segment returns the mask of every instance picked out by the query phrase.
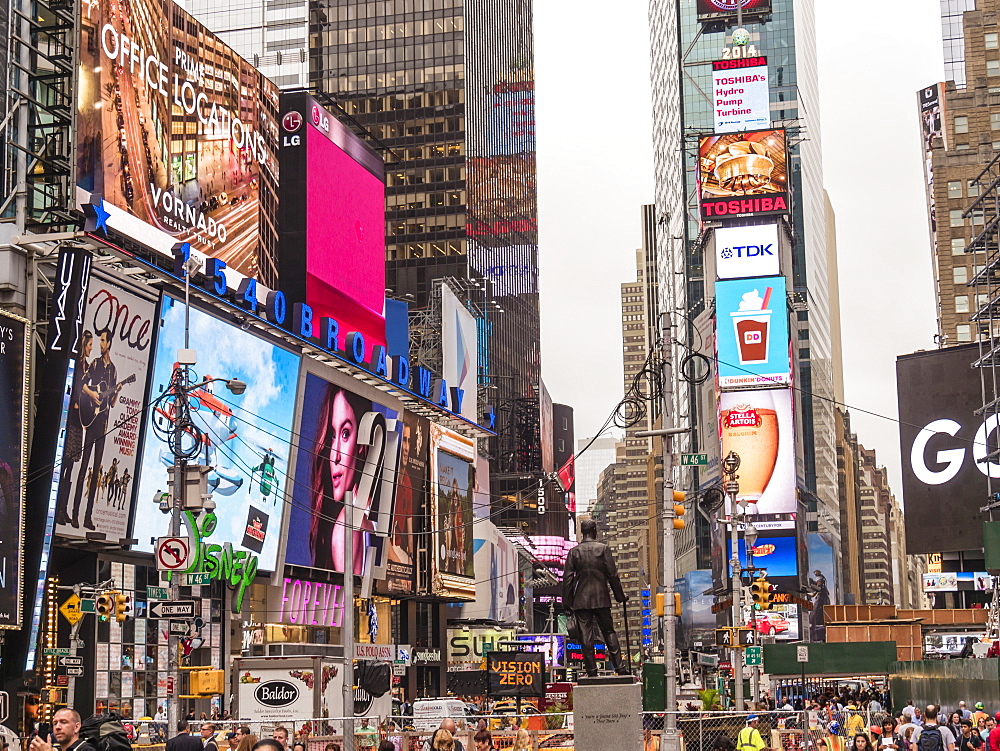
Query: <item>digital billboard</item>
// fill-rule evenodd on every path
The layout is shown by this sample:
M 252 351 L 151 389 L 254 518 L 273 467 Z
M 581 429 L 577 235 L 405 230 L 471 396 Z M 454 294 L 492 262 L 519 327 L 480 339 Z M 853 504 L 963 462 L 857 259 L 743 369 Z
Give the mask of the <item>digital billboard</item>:
M 837 592 L 839 591 L 834 541 L 829 533 L 819 533 L 809 532 L 807 536 L 808 570 L 807 574 L 809 598 L 814 607 L 808 616 L 810 632 L 810 641 L 821 642 L 826 641 L 825 611 L 824 607 L 838 601 Z
M 536 652 L 516 652 L 492 651 L 487 654 L 488 692 L 489 697 L 542 697 L 545 692 L 545 667 L 544 654 Z
M 288 527 L 285 537 L 285 563 L 339 572 L 345 572 L 345 527 L 353 529 L 353 571 L 357 575 L 364 573 L 368 548 L 374 548 L 374 556 L 368 560 L 376 567 L 384 564 L 384 532 L 389 532 L 387 524 L 380 528 L 380 517 L 392 518 L 395 483 L 383 479 L 395 480 L 398 457 L 398 443 L 392 450 L 373 448 L 367 437 L 367 423 L 384 418 L 386 448 L 390 432 L 398 434 L 397 423 L 398 412 L 314 373 L 305 373 L 300 411 L 302 416 L 296 453 L 295 480 L 292 488 Z M 353 523 L 349 516 L 351 497 L 355 513 Z
M 797 542 L 793 528 L 791 536 L 775 537 L 760 535 L 752 547 L 752 563 L 753 567 L 766 569 L 767 579 L 789 577 L 797 577 L 798 573 L 797 550 Z M 752 564 L 748 559 L 745 539 L 740 538 L 739 543 L 739 555 L 741 566 L 746 568 Z
M 736 498 L 745 502 L 748 515 L 791 513 L 796 511 L 796 475 L 794 413 L 791 390 L 786 389 L 725 392 L 720 395 L 719 409 L 721 444 L 721 456 L 726 457 L 731 450 L 738 454 L 741 462 L 738 470 L 740 490 Z M 730 502 L 727 494 L 726 507 L 728 515 Z
M 197 351 L 198 360 L 188 376 L 193 385 L 211 378 L 237 379 L 247 384 L 244 394 L 232 394 L 222 382 L 207 383 L 189 391 L 191 419 L 202 436 L 203 449 L 193 461 L 213 467 L 206 480 L 216 506 L 217 527 L 212 542 L 231 544 L 234 550 L 256 554 L 259 571 L 275 570 L 288 478 L 290 449 L 300 356 L 199 309 L 190 308 L 190 346 Z M 183 302 L 165 294 L 160 305 L 159 330 L 150 391 L 152 400 L 162 397 L 149 412 L 136 497 L 144 504 L 135 515 L 132 537 L 139 540 L 135 550 L 153 552 L 151 539 L 168 533 L 168 519 L 152 506 L 153 493 L 170 490 L 167 468 L 173 465 L 174 455 L 162 436 L 175 417 L 171 397 L 163 397 L 170 385 L 178 349 L 184 348 L 185 314 Z
M 771 127 L 767 57 L 751 57 L 716 61 L 712 62 L 713 80 L 714 130 L 717 134 L 738 132 Z
M 759 216 L 783 215 L 789 212 L 788 178 L 786 159 L 786 132 L 780 129 L 718 135 L 704 136 L 699 139 L 698 175 L 701 215 L 702 220 L 721 221 Z
M 716 283 L 716 302 L 718 374 L 719 386 L 723 389 L 748 388 L 761 388 L 771 386 L 785 386 L 791 383 L 788 318 L 785 277 L 780 276 L 720 281 Z
M 763 224 L 763 225 L 720 227 L 714 230 L 716 274 L 718 279 L 735 279 L 751 277 L 774 276 L 780 273 L 779 231 L 777 224 Z
M 742 10 L 744 21 L 758 19 L 762 16 L 771 12 L 771 0 L 696 0 L 698 22 L 718 21 L 736 23 L 738 10 Z
M 341 331 L 361 331 L 369 345 L 385 344 L 385 184 L 383 160 L 358 137 L 304 91 L 281 96 L 281 183 L 280 224 L 282 250 L 279 262 L 281 285 L 290 302 L 307 302 L 313 309 L 316 334 L 321 317 L 330 317 L 339 322 Z
M 494 298 L 525 294 L 533 294 L 538 292 L 538 248 L 534 245 L 516 245 L 496 248 L 479 246 L 473 243 L 469 250 L 469 262 L 472 267 L 490 281 L 489 291 Z
M 475 571 L 473 553 L 473 492 L 476 474 L 475 461 L 475 441 L 433 423 L 431 427 L 431 451 L 432 503 L 433 553 L 434 567 L 445 589 L 452 590 L 457 594 L 474 596 Z
M 946 109 L 946 83 L 937 83 L 920 90 L 918 96 L 925 183 L 925 195 L 928 205 L 929 225 L 932 243 L 936 245 L 936 216 L 934 190 L 933 161 L 933 149 L 935 140 L 940 137 L 945 149 L 948 150 L 948 130 L 943 126 Z
M 484 247 L 500 247 L 512 245 L 537 245 L 537 201 L 535 153 L 471 158 L 467 162 L 468 214 L 466 231 L 468 236 Z
M 460 414 L 474 423 L 478 423 L 478 347 L 476 319 L 446 284 L 442 284 L 441 294 L 442 369 L 442 374 L 450 389 L 459 388 L 463 393 Z
M 476 577 L 476 598 L 474 602 L 462 603 L 460 616 L 464 619 L 484 619 L 506 623 L 517 622 L 520 602 L 520 589 L 517 548 L 490 520 L 476 519 L 473 524 L 473 549 Z
M 27 441 L 28 407 L 31 343 L 31 323 L 24 318 L 0 309 L 0 629 L 21 629 L 23 621 L 22 585 L 24 581 L 24 549 L 25 493 L 28 445 Z
M 999 415 L 992 414 L 985 417 L 975 414 L 984 402 L 993 399 L 990 380 L 986 379 L 987 392 L 984 397 L 979 371 L 971 366 L 979 356 L 978 344 L 964 345 L 918 352 L 897 357 L 896 365 L 903 499 L 907 552 L 911 554 L 926 554 L 967 550 L 982 550 L 984 514 L 979 509 L 988 503 L 987 473 L 994 479 L 1000 478 L 1000 462 L 983 460 L 989 452 L 997 449 Z M 964 523 L 956 525 L 941 524 L 941 516 L 945 511 L 962 517 Z
M 128 537 L 148 374 L 157 320 L 155 299 L 139 294 L 137 290 L 101 273 L 93 272 L 84 299 L 84 314 L 79 356 L 76 361 L 69 393 L 62 461 L 59 475 L 55 527 L 56 534 L 66 537 L 85 538 L 88 531 L 102 532 L 110 542 Z
M 277 126 L 278 88 L 177 4 L 152 0 L 119 0 L 113 3 L 81 4 L 77 100 L 76 143 L 78 187 L 120 211 L 112 214 L 109 227 L 132 216 L 227 263 L 230 268 L 273 286 L 277 279 Z
M 417 548 L 418 519 L 423 519 L 428 507 L 429 486 L 429 456 L 430 424 L 427 419 L 406 411 L 403 416 L 403 431 L 400 443 L 399 468 L 386 569 L 386 577 L 375 586 L 382 594 L 413 594 L 415 587 L 415 572 Z

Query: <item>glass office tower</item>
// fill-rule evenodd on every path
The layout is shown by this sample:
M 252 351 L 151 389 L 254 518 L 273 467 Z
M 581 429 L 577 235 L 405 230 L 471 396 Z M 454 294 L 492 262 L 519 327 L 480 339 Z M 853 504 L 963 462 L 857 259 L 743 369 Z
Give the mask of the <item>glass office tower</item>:
M 770 11 L 762 16 L 749 15 L 742 20 L 757 54 L 768 58 L 772 126 L 788 130 L 791 210 L 787 220 L 792 240 L 792 270 L 787 275 L 795 321 L 792 359 L 797 364 L 795 401 L 801 442 L 800 459 L 800 488 L 814 528 L 837 532 L 837 464 L 833 407 L 835 371 L 841 367 L 833 345 L 831 301 L 828 249 L 827 202 L 823 186 L 813 0 L 770 0 Z M 666 239 L 664 267 L 676 266 L 686 283 L 683 291 L 675 291 L 675 309 L 684 313 L 680 336 L 688 336 L 693 350 L 699 347 L 694 322 L 698 315 L 713 306 L 714 279 L 705 279 L 705 239 L 708 228 L 700 220 L 696 168 L 699 136 L 714 132 L 712 62 L 733 53 L 732 33 L 737 27 L 736 13 L 709 22 L 699 21 L 699 9 L 711 4 L 703 0 L 651 0 L 654 120 L 654 140 L 657 162 L 657 204 Z M 716 414 L 698 413 L 694 396 L 689 399 L 696 443 L 717 441 Z M 683 195 L 678 197 L 669 173 L 663 168 L 676 152 L 683 157 Z M 662 112 L 677 88 L 682 103 L 679 128 Z M 701 472 L 693 486 L 705 489 L 718 479 L 711 472 Z M 703 536 L 699 533 L 698 568 L 709 565 Z M 666 231 L 676 215 L 684 217 L 680 227 Z M 743 1 L 745 7 L 760 7 L 763 3 Z M 670 25 L 676 20 L 680 32 L 674 33 Z M 671 278 L 661 273 L 661 278 L 668 286 Z

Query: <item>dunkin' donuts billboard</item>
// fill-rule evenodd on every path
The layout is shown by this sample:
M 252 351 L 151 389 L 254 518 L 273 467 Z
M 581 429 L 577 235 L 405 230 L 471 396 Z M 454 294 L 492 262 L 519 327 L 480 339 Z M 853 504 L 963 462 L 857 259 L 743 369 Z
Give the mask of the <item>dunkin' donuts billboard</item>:
M 745 503 L 745 512 L 750 515 L 793 513 L 796 509 L 796 480 L 794 414 L 792 394 L 789 388 L 746 391 L 722 392 L 719 403 L 721 456 L 725 457 L 731 451 L 736 451 L 741 461 L 738 471 L 740 489 L 736 500 Z M 727 513 L 729 513 L 729 501 L 727 496 Z
M 785 277 L 780 276 L 720 281 L 716 284 L 717 348 L 719 387 L 723 389 L 784 387 L 791 383 L 788 318 Z

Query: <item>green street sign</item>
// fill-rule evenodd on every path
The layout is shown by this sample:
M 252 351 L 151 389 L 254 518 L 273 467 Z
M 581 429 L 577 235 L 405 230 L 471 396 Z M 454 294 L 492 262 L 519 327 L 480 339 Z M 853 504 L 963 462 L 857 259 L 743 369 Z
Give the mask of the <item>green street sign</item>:
M 168 588 L 153 586 L 146 586 L 146 592 L 147 598 L 153 600 L 167 600 L 170 596 Z
M 187 586 L 193 586 L 210 585 L 212 580 L 211 574 L 206 572 L 200 572 L 198 573 L 190 573 L 186 574 L 186 580 L 185 582 Z
M 70 656 L 70 648 L 43 648 L 43 656 Z
M 750 646 L 745 649 L 745 655 L 746 659 L 745 662 L 747 666 L 761 666 L 763 663 L 763 648 L 760 646 Z
M 80 608 L 81 612 L 88 613 L 86 612 L 95 613 L 96 611 L 96 601 L 93 599 L 81 599 Z
M 681 466 L 707 466 L 708 462 L 708 458 L 706 453 L 701 453 L 699 454 L 681 454 Z

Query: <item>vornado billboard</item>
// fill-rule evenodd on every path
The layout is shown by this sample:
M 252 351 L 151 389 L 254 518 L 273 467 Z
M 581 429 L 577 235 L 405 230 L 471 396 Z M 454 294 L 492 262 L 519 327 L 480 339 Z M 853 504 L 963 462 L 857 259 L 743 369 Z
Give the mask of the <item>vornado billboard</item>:
M 982 506 L 987 505 L 987 473 L 994 479 L 993 490 L 1000 490 L 1000 461 L 983 462 L 988 452 L 997 449 L 999 415 L 992 414 L 985 417 L 975 414 L 983 402 L 980 374 L 971 364 L 978 358 L 978 345 L 972 344 L 907 354 L 896 359 L 900 441 L 907 552 L 917 554 L 983 549 Z M 962 519 L 961 524 L 941 524 L 942 518 Z
M 229 267 L 269 285 L 276 283 L 276 159 L 278 90 L 275 86 L 175 3 L 150 0 L 120 0 L 115 3 L 81 4 L 78 80 L 76 147 L 77 182 L 80 202 L 102 201 L 110 216 L 106 225 L 127 234 L 136 234 L 135 218 L 226 262 Z

